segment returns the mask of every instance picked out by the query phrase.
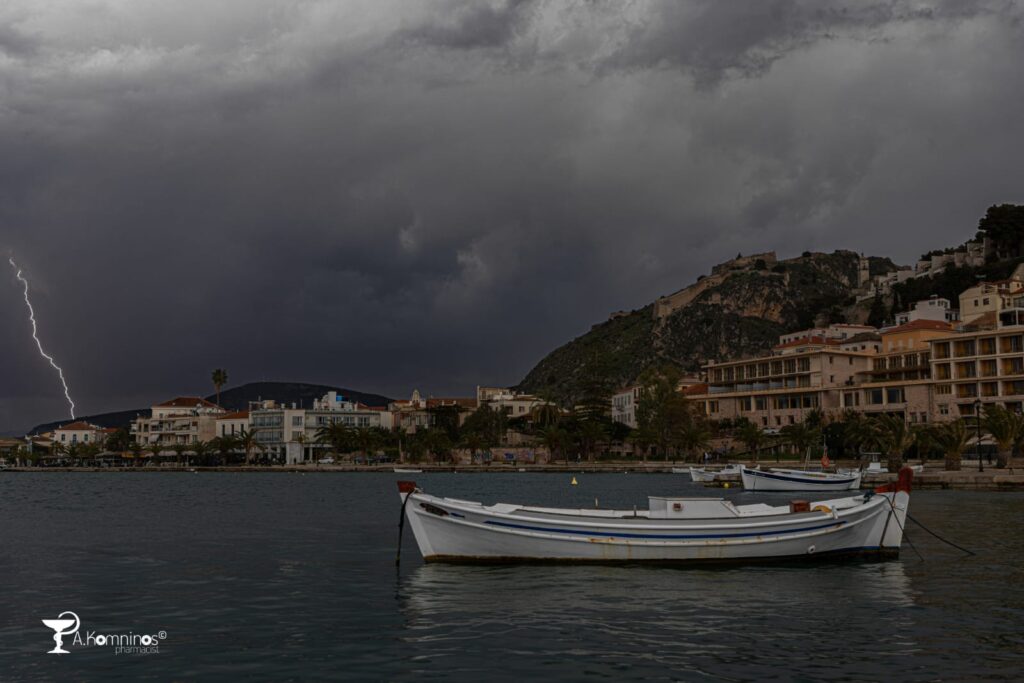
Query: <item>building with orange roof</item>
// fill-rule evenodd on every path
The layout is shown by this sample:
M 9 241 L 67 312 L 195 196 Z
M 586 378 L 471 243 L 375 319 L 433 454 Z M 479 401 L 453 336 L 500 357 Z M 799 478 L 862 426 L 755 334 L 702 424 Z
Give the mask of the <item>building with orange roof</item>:
M 212 440 L 216 435 L 216 418 L 226 413 L 224 409 L 200 397 L 185 397 L 174 398 L 152 406 L 148 417 L 140 416 L 131 424 L 131 434 L 136 441 L 147 446 L 158 447 L 168 447 L 179 444 L 185 445 Z

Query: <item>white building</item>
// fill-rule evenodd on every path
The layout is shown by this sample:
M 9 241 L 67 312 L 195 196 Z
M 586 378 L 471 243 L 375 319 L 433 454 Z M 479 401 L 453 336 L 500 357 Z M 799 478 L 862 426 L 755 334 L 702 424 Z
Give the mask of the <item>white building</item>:
M 910 310 L 895 314 L 895 326 L 900 326 L 916 320 L 932 320 L 953 323 L 959 320 L 959 310 L 951 308 L 951 302 L 947 299 L 936 296 L 913 303 Z
M 312 409 L 299 408 L 293 403 L 288 407 L 269 400 L 250 407 L 249 418 L 256 440 L 262 447 L 265 454 L 284 457 L 286 464 L 293 464 L 318 457 L 316 451 L 328 449 L 329 445 L 317 443 L 317 434 L 320 429 L 335 424 L 342 424 L 351 428 L 380 428 L 389 429 L 391 425 L 390 414 L 385 410 L 346 400 L 334 390 L 315 401 Z
M 626 388 L 612 395 L 612 408 L 611 415 L 613 422 L 621 423 L 635 429 L 637 426 L 636 411 L 640 398 L 642 388 L 639 384 Z
M 109 431 L 83 421 L 77 421 L 61 426 L 54 430 L 52 440 L 67 447 L 73 444 L 86 444 L 93 443 L 102 444 Z
M 131 434 L 137 442 L 149 445 L 170 446 L 176 444 L 188 444 L 210 441 L 217 435 L 216 418 L 226 413 L 224 409 L 200 397 L 179 397 L 166 402 L 152 406 L 150 417 L 139 417 L 131 424 Z
M 784 334 L 779 337 L 779 345 L 783 345 L 804 339 L 820 338 L 825 340 L 844 341 L 856 335 L 878 331 L 873 326 L 841 323 L 835 323 L 826 327 L 812 328 Z
M 236 436 L 244 431 L 249 432 L 251 429 L 250 414 L 248 410 L 223 414 L 216 418 L 216 437 L 232 437 Z
M 541 405 L 545 402 L 536 396 L 530 394 L 520 393 L 508 388 L 483 387 L 477 386 L 477 401 L 479 405 L 487 405 L 495 410 L 503 410 L 511 417 L 522 417 L 530 414 L 534 407 Z

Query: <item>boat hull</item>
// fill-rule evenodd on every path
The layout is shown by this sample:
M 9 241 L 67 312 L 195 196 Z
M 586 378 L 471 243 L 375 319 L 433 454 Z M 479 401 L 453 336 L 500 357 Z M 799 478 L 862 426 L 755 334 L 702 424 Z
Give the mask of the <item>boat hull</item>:
M 754 470 L 744 467 L 740 469 L 744 489 L 750 491 L 781 492 L 806 491 L 819 491 L 823 492 L 856 490 L 860 487 L 862 475 L 860 471 L 848 474 L 839 474 L 804 472 L 788 470 L 773 471 Z
M 405 513 L 424 559 L 429 562 L 485 563 L 506 562 L 691 563 L 714 562 L 749 562 L 823 558 L 847 554 L 898 555 L 909 496 L 904 492 L 879 494 L 860 504 L 840 509 L 849 502 L 826 501 L 822 509 L 804 513 L 765 516 L 748 519 L 652 519 L 645 517 L 590 516 L 584 511 L 560 511 L 504 505 L 486 506 L 476 503 L 440 498 L 417 492 L 409 495 Z

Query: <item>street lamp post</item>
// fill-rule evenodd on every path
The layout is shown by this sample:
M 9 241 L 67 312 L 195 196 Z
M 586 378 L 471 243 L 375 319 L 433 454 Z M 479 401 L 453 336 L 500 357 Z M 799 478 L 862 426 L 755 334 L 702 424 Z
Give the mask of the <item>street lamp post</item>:
M 979 398 L 974 403 L 976 423 L 976 451 L 978 462 L 978 472 L 984 472 L 983 465 L 980 449 L 981 433 L 981 412 L 983 405 Z

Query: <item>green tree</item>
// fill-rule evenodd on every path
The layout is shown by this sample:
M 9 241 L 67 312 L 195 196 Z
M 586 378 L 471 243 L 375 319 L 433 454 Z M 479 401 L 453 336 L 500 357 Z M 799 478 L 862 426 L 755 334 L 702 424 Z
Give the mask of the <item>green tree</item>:
M 883 414 L 873 419 L 877 442 L 887 457 L 887 467 L 890 472 L 897 472 L 902 466 L 905 454 L 915 443 L 915 433 L 903 418 L 898 416 Z
M 131 437 L 129 431 L 123 427 L 118 429 L 107 437 L 104 444 L 107 449 L 112 452 L 124 452 L 128 450 L 131 442 Z
M 944 469 L 948 471 L 959 471 L 961 467 L 962 455 L 969 443 L 971 436 L 964 420 L 959 418 L 952 421 L 933 426 L 931 438 L 944 455 Z
M 352 433 L 352 443 L 361 454 L 369 461 L 372 452 L 377 446 L 379 441 L 379 437 L 376 430 L 366 427 L 358 427 Z M 440 430 L 448 434 L 444 429 Z
M 218 368 L 212 371 L 211 379 L 216 391 L 216 400 L 218 407 L 220 404 L 221 388 L 228 383 L 228 373 L 226 369 Z
M 245 456 L 245 464 L 251 464 L 253 452 L 257 450 L 261 452 L 265 450 L 263 445 L 257 439 L 257 435 L 259 429 L 248 430 L 243 427 L 241 431 L 235 437 L 235 445 L 242 450 Z
M 337 457 L 342 453 L 350 451 L 353 440 L 353 431 L 350 427 L 340 422 L 320 426 L 316 433 L 316 439 L 317 443 L 328 445 Z
M 821 443 L 821 430 L 811 425 L 805 421 L 790 425 L 786 425 L 780 430 L 784 439 L 788 440 L 798 455 L 803 458 L 809 458 L 812 450 L 815 446 Z
M 768 439 L 761 427 L 745 418 L 738 428 L 735 435 L 737 439 L 743 443 L 756 463 L 759 458 L 759 451 L 764 446 Z
M 171 445 L 172 452 L 174 452 L 176 457 L 176 461 L 179 466 L 182 464 L 183 456 L 188 450 L 189 446 L 184 443 L 175 443 Z
M 876 294 L 872 302 L 867 319 L 867 324 L 876 327 L 883 327 L 888 319 L 888 310 L 881 295 Z
M 497 446 L 502 443 L 508 420 L 507 414 L 502 410 L 495 409 L 488 405 L 481 405 L 467 417 L 461 429 L 463 435 L 474 433 L 480 437 L 487 447 Z
M 710 445 L 711 433 L 705 421 L 691 420 L 681 426 L 675 433 L 674 441 L 675 445 L 685 453 L 690 454 L 695 462 L 698 459 L 697 454 L 707 449 Z
M 992 437 L 996 444 L 997 450 L 997 468 L 1004 468 L 1008 466 L 1014 445 L 1018 440 L 1024 428 L 1024 421 L 1021 416 L 1000 405 L 990 404 L 985 407 L 984 413 L 981 418 L 983 427 Z
M 685 398 L 678 388 L 680 374 L 673 366 L 659 371 L 649 371 L 640 378 L 641 387 L 636 412 L 637 430 L 640 441 L 655 445 L 667 461 L 670 449 L 677 442 L 680 431 L 693 419 Z
M 219 454 L 219 462 L 223 465 L 230 465 L 231 455 L 237 448 L 237 442 L 233 435 L 224 435 L 213 438 L 209 444 Z
M 989 238 L 996 253 L 996 259 L 1007 259 L 1022 256 L 1022 241 L 1024 241 L 1024 206 L 1011 204 L 989 206 L 985 215 L 979 222 L 979 231 Z
M 198 441 L 191 445 L 191 452 L 195 458 L 195 462 L 197 465 L 204 466 L 208 464 L 207 461 L 209 457 L 211 448 L 210 444 L 208 442 Z
M 565 429 L 557 425 L 546 427 L 541 434 L 541 440 L 543 444 L 547 449 L 552 463 L 560 453 L 568 465 L 568 455 L 567 451 L 570 441 L 570 436 Z

